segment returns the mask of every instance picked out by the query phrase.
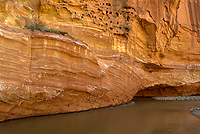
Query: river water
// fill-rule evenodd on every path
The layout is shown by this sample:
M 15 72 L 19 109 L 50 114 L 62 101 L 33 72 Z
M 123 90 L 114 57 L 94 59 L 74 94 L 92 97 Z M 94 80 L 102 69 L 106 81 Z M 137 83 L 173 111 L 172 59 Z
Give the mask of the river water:
M 37 117 L 8 121 L 0 123 L 0 134 L 200 134 L 200 118 L 197 117 L 191 114 L 187 111 L 188 108 L 198 106 L 200 105 L 200 101 L 158 101 L 147 99 L 135 99 L 134 102 L 129 103 L 129 104 L 112 108 L 105 108 L 97 110 L 75 113 L 62 114 L 58 115 Z

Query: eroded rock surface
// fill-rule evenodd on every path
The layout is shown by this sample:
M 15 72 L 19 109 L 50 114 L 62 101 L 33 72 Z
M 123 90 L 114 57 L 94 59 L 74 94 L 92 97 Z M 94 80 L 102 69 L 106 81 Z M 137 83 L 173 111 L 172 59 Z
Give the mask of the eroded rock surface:
M 0 0 L 0 121 L 25 117 L 79 111 L 117 105 L 127 103 L 135 96 L 173 96 L 196 95 L 200 93 L 200 1 L 196 0 Z

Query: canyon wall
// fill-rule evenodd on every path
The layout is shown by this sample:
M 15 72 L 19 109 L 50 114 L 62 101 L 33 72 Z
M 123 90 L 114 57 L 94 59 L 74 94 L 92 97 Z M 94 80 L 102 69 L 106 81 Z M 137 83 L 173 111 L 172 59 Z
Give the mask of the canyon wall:
M 26 117 L 71 112 L 87 110 L 123 104 L 129 102 L 135 96 L 144 96 L 146 97 L 159 96 L 195 95 L 200 94 L 200 0 L 0 0 L 0 121 Z

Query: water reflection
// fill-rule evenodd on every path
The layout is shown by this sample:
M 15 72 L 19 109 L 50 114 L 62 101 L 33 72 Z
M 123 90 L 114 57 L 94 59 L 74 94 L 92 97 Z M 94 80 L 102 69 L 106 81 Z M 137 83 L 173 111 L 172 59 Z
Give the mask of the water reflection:
M 188 113 L 187 109 L 196 105 L 200 105 L 200 101 L 163 101 L 145 100 L 137 99 L 133 105 L 133 103 L 125 106 L 121 106 L 113 108 L 107 108 L 98 110 L 76 113 L 64 114 L 51 116 L 47 116 L 9 121 L 0 123 L 0 133 L 3 134 L 181 134 L 200 134 L 200 119 Z

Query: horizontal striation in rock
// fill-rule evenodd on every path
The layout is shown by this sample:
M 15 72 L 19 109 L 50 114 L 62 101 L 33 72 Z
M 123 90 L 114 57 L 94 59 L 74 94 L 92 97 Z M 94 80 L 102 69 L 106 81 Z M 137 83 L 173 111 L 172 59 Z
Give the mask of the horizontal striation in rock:
M 132 69 L 121 63 L 114 61 L 111 66 L 104 63 L 104 59 L 100 60 L 87 45 L 77 40 L 67 37 L 51 33 L 43 33 L 38 31 L 31 33 L 23 30 L 18 34 L 15 32 L 12 33 L 8 27 L 1 25 L 1 44 L 0 48 L 1 56 L 1 70 L 0 84 L 1 88 L 0 93 L 0 101 L 2 109 L 0 117 L 1 121 L 5 120 L 30 116 L 35 116 L 39 115 L 60 113 L 78 111 L 91 109 L 124 103 L 131 100 L 133 95 L 138 91 L 136 90 L 126 90 L 135 88 L 142 83 L 134 84 L 133 86 L 131 82 L 140 77 L 134 77 Z M 15 36 L 16 40 L 11 40 L 11 35 L 8 39 L 7 34 L 8 33 Z M 25 34 L 27 36 L 27 40 L 23 42 Z M 125 78 L 120 74 L 126 74 Z M 127 83 L 124 85 L 124 80 Z
M 93 109 L 123 104 L 128 102 L 135 96 L 167 96 L 195 95 L 200 94 L 200 72 L 199 74 L 200 66 L 199 51 L 200 41 L 200 18 L 199 14 L 200 10 L 200 2 L 193 0 L 104 0 L 73 0 L 69 1 L 41 0 L 0 0 L 0 121 L 18 118 L 33 116 L 63 113 Z

